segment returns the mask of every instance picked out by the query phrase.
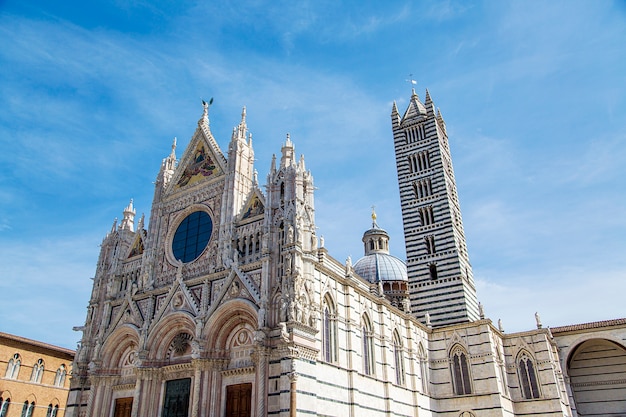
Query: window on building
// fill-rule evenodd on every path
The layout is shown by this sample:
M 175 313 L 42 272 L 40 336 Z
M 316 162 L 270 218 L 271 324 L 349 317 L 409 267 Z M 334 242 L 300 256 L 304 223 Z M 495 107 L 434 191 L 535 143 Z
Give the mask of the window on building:
M 374 372 L 374 366 L 375 362 L 374 355 L 374 345 L 372 327 L 369 320 L 367 316 L 363 316 L 361 324 L 362 336 L 363 372 L 367 375 L 372 375 Z
M 533 359 L 528 352 L 523 351 L 518 357 L 517 363 L 518 365 L 518 372 L 520 381 L 520 385 L 523 397 L 526 399 L 535 399 L 540 397 L 534 363 Z
M 324 360 L 328 362 L 336 362 L 338 357 L 337 348 L 337 329 L 336 310 L 334 307 L 334 303 L 328 294 L 324 299 L 323 336 L 322 334 L 323 342 L 323 346 Z
M 8 410 L 10 403 L 10 398 L 2 399 L 4 398 L 0 397 L 0 417 L 6 417 L 8 412 Z
M 40 383 L 44 372 L 44 364 L 43 359 L 39 359 L 35 365 L 33 367 L 31 375 L 31 382 Z
M 437 267 L 435 263 L 431 263 L 429 266 L 430 279 L 434 280 L 438 279 L 438 274 Z
M 394 347 L 395 372 L 396 374 L 396 383 L 399 385 L 405 385 L 405 374 L 403 348 L 402 342 L 399 335 L 397 331 L 394 331 L 393 341 Z
M 67 372 L 66 371 L 65 365 L 61 365 L 57 371 L 55 376 L 54 385 L 60 387 L 64 385 Z
M 471 394 L 471 379 L 469 373 L 469 366 L 467 360 L 467 354 L 463 348 L 457 345 L 452 351 L 451 355 L 452 375 L 453 388 L 456 395 L 460 395 Z
M 433 235 L 429 235 L 429 236 L 424 237 L 427 252 L 430 256 L 436 253 L 435 240 Z
M 418 356 L 420 367 L 420 377 L 422 385 L 422 393 L 428 393 L 428 379 L 429 375 L 428 368 L 428 360 L 426 351 L 420 341 L 418 348 Z
M 17 379 L 18 375 L 19 375 L 19 371 L 21 364 L 21 358 L 19 354 L 15 353 L 11 359 L 9 359 L 6 370 L 5 377 L 11 379 Z
M 418 211 L 419 213 L 421 224 L 423 226 L 431 225 L 431 224 L 435 223 L 434 217 L 433 208 L 432 206 L 429 206 L 425 207 L 420 207 Z
M 35 403 L 34 401 L 29 403 L 28 400 L 24 402 L 21 414 L 21 417 L 32 417 L 33 412 L 35 407 Z

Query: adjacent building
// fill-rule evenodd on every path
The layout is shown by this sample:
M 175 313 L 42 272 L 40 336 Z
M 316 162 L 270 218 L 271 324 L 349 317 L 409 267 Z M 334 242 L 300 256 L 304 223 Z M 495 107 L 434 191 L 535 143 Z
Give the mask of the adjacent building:
M 64 417 L 67 398 L 70 384 L 69 377 L 74 356 L 74 351 L 33 340 L 9 334 L 0 332 L 0 417 Z
M 363 233 L 364 256 L 355 262 L 334 260 L 316 231 L 313 176 L 288 135 L 270 166 L 264 184 L 259 183 L 245 109 L 224 154 L 211 133 L 207 102 L 192 139 L 179 160 L 175 141 L 157 176 L 149 223 L 142 217 L 136 222 L 133 201 L 124 209 L 121 223 L 115 222 L 102 242 L 80 348 L 76 354 L 68 404 L 68 416 L 119 417 L 386 416 L 436 416 L 449 417 L 626 415 L 626 319 L 554 329 L 543 327 L 538 316 L 536 329 L 509 334 L 485 317 L 477 298 L 467 251 L 445 123 L 428 93 L 423 104 L 414 91 L 402 115 L 394 102 L 391 117 L 408 262 L 393 257 L 388 235 L 373 212 L 371 226 Z

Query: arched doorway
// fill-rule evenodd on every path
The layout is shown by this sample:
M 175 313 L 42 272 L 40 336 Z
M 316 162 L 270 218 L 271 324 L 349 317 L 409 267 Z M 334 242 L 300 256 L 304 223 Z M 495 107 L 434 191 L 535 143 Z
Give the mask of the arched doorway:
M 592 339 L 584 342 L 575 348 L 568 360 L 567 366 L 570 379 L 570 385 L 574 399 L 577 412 L 579 416 L 626 416 L 626 349 L 617 343 L 604 339 Z

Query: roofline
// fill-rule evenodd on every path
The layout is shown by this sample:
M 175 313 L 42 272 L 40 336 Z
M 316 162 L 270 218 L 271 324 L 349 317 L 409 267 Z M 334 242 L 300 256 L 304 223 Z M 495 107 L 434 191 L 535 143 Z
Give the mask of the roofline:
M 558 333 L 564 333 L 574 331 L 593 329 L 623 325 L 626 325 L 626 318 L 622 318 L 618 319 L 614 319 L 610 320 L 600 321 L 578 324 L 556 327 L 550 327 L 550 329 L 553 334 Z
M 27 344 L 41 348 L 49 350 L 68 355 L 74 358 L 76 352 L 73 350 L 53 345 L 47 343 L 34 340 L 23 337 L 2 332 L 0 332 L 0 339 L 2 338 L 10 340 L 21 343 Z

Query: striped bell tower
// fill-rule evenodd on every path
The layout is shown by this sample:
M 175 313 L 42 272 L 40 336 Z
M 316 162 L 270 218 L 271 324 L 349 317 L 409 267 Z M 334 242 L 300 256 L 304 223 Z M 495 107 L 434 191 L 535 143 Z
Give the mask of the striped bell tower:
M 433 326 L 440 326 L 478 320 L 479 312 L 475 286 L 469 260 L 445 124 L 440 112 L 434 105 L 427 90 L 424 104 L 413 90 L 408 107 L 401 117 L 394 101 L 391 116 L 407 258 L 411 311 L 420 321 Z

